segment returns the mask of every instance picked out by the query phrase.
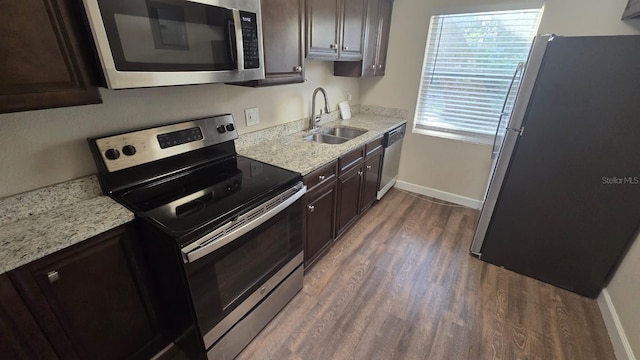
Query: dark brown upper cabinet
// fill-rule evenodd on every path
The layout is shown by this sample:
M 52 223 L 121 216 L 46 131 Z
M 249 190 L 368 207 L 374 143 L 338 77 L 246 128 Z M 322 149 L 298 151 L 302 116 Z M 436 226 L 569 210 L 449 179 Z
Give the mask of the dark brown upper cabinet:
M 304 0 L 261 0 L 265 72 L 265 79 L 233 84 L 256 87 L 297 83 L 302 83 L 305 79 L 304 75 L 305 29 Z
M 0 113 L 100 103 L 102 101 L 96 85 L 97 64 L 93 55 L 93 45 L 90 38 L 90 33 L 85 29 L 82 4 L 74 0 L 65 1 L 45 0 L 22 0 L 18 1 L 4 1 L 0 17 L 0 85 Z
M 385 74 L 387 53 L 389 38 L 392 9 L 393 4 L 392 0 L 369 0 L 368 2 L 365 29 L 364 54 L 362 60 L 357 62 L 346 62 L 340 61 L 334 63 L 334 75 L 338 76 L 361 77 L 382 76 Z
M 307 58 L 312 59 L 335 61 L 357 61 L 363 59 L 364 43 L 364 31 L 367 0 L 307 0 L 306 8 L 307 30 L 307 49 L 306 54 Z

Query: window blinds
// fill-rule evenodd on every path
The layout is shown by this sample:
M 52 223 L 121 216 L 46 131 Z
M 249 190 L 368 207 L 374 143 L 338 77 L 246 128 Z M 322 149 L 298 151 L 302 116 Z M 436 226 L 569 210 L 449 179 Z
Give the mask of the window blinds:
M 519 62 L 525 62 L 528 56 L 533 38 L 536 34 L 541 14 L 540 9 L 514 11 L 432 16 L 431 21 L 416 117 L 416 128 L 473 141 L 488 143 L 492 141 L 506 98 L 509 87 Z M 515 100 L 510 96 L 509 103 Z

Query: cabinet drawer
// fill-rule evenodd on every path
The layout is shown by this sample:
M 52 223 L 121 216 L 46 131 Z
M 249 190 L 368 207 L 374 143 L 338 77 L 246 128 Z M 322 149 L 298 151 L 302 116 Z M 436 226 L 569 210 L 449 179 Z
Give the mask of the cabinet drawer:
M 307 191 L 310 191 L 318 186 L 329 182 L 335 179 L 337 173 L 337 169 L 338 161 L 336 160 L 330 163 L 319 168 L 304 176 L 303 181 L 307 187 Z
M 373 140 L 365 145 L 365 158 L 369 158 L 370 157 L 375 153 L 382 150 L 383 142 L 383 138 L 385 137 L 380 137 L 378 138 Z
M 351 169 L 356 167 L 363 161 L 364 157 L 364 151 L 365 147 L 363 146 L 356 149 L 344 155 L 339 158 L 339 176 L 340 176 Z

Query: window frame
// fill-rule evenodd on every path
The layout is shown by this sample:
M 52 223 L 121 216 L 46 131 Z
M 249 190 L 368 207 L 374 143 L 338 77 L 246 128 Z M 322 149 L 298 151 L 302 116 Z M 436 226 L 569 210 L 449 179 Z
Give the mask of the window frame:
M 423 85 L 426 79 L 428 71 L 433 70 L 430 66 L 428 59 L 431 51 L 438 51 L 439 47 L 434 48 L 431 46 L 432 36 L 438 36 L 433 34 L 434 31 L 441 31 L 435 28 L 436 18 L 459 16 L 486 15 L 491 14 L 508 13 L 512 14 L 525 11 L 537 11 L 537 16 L 534 23 L 534 27 L 531 36 L 532 41 L 538 31 L 544 11 L 544 5 L 541 6 L 530 6 L 522 8 L 485 11 L 478 10 L 455 13 L 447 13 L 435 14 L 430 17 L 429 26 L 424 53 L 420 76 L 420 81 L 413 122 L 412 132 L 418 134 L 460 141 L 469 143 L 489 145 L 494 142 L 495 134 L 487 134 L 479 132 L 458 130 L 453 130 L 449 131 L 442 129 L 425 128 L 421 123 L 419 116 L 426 107 L 422 103 L 424 92 L 428 90 L 428 86 Z M 508 95 L 509 84 L 505 88 L 505 100 Z M 496 130 L 498 127 L 499 117 L 496 117 L 495 122 Z M 516 70 L 517 66 L 520 61 L 514 62 L 514 73 Z M 459 124 L 463 121 L 459 123 L 452 122 L 452 124 Z

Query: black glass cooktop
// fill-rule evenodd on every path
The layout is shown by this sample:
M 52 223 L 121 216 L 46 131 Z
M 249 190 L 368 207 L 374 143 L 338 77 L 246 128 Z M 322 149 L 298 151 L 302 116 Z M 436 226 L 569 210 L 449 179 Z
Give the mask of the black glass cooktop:
M 166 232 L 177 238 L 189 237 L 182 242 L 184 246 L 192 237 L 208 231 L 276 195 L 302 179 L 300 174 L 245 157 L 239 156 L 178 175 L 123 193 L 121 199 L 133 208 L 136 213 L 153 221 Z

